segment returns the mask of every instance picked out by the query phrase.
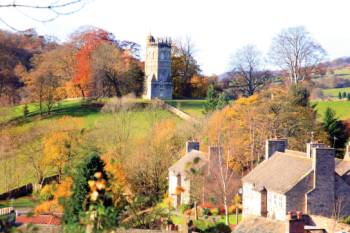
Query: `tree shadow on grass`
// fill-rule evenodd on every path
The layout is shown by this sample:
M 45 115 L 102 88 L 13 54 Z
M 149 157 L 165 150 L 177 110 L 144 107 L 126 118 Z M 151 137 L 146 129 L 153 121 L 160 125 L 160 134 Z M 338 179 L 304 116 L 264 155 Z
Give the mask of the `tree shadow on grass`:
M 45 112 L 42 116 L 39 110 L 33 111 L 28 114 L 27 117 L 21 116 L 13 118 L 7 121 L 0 124 L 0 128 L 5 126 L 12 125 L 22 125 L 36 120 L 51 119 L 59 118 L 63 116 L 82 117 L 90 115 L 98 114 L 103 106 L 103 103 L 87 101 L 82 101 L 78 102 L 62 104 L 59 104 L 53 109 L 49 115 Z

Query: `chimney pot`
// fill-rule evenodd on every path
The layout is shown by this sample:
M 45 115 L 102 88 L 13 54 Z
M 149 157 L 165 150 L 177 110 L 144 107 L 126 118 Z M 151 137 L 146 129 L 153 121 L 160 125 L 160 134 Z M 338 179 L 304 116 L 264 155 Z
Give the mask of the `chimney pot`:
M 200 145 L 199 142 L 195 141 L 187 141 L 186 144 L 186 153 L 188 153 L 192 150 L 198 150 L 200 149 Z

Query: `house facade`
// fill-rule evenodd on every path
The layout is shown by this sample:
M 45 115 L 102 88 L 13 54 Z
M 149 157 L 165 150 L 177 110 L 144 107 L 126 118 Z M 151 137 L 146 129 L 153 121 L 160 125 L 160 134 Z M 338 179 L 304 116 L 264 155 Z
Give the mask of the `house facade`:
M 249 215 L 266 217 L 279 220 L 286 220 L 288 212 L 298 211 L 312 215 L 317 215 L 327 217 L 333 216 L 334 214 L 346 216 L 350 215 L 350 199 L 346 197 L 350 196 L 350 184 L 349 180 L 350 170 L 350 154 L 348 145 L 346 154 L 343 160 L 335 159 L 335 150 L 323 144 L 313 142 L 307 144 L 306 153 L 296 151 L 288 150 L 286 140 L 273 139 L 266 142 L 266 149 L 265 160 L 243 178 L 243 216 Z

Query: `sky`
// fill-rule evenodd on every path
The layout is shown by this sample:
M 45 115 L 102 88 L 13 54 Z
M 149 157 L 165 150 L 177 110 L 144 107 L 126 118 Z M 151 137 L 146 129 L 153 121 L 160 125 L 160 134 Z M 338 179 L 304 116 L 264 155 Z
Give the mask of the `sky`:
M 134 41 L 141 45 L 144 53 L 146 37 L 150 32 L 156 37 L 166 36 L 175 39 L 190 36 L 195 45 L 196 50 L 195 57 L 201 66 L 203 73 L 208 75 L 215 74 L 221 74 L 229 70 L 232 56 L 237 49 L 248 44 L 255 44 L 265 55 L 270 48 L 273 37 L 285 28 L 304 25 L 311 34 L 324 48 L 327 52 L 329 59 L 345 56 L 350 56 L 350 21 L 349 16 L 350 0 L 217 0 L 213 1 L 209 0 L 89 0 L 88 4 L 81 10 L 71 15 L 61 16 L 51 22 L 41 23 L 30 18 L 34 16 L 43 19 L 50 17 L 48 12 L 38 11 L 26 11 L 8 8 L 0 8 L 0 18 L 19 30 L 30 28 L 35 28 L 40 34 L 57 36 L 62 42 L 66 40 L 71 33 L 81 26 L 90 25 L 101 28 L 113 33 L 117 39 Z M 31 3 L 46 2 L 50 0 L 16 0 L 17 3 Z M 0 28 L 10 30 L 6 25 L 0 22 Z M 14 1 L 12 0 L 0 0 L 0 4 Z

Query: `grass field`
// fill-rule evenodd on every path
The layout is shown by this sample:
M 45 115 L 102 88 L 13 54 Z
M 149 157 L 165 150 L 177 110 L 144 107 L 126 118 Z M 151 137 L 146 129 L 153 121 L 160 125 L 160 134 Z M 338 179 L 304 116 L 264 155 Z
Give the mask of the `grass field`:
M 79 118 L 83 123 L 85 139 L 91 140 L 88 146 L 93 146 L 103 153 L 114 147 L 114 139 L 122 117 L 125 120 L 129 131 L 129 140 L 138 140 L 149 133 L 154 124 L 164 119 L 174 119 L 177 123 L 181 122 L 180 118 L 165 110 L 138 106 L 126 113 L 120 113 L 118 112 L 114 114 L 101 112 L 101 104 L 93 103 L 89 103 L 79 100 L 67 100 L 62 102 L 53 109 L 53 113 L 49 116 L 40 116 L 37 105 L 33 104 L 29 104 L 29 115 L 25 120 L 23 116 L 23 105 L 9 108 L 6 115 L 0 116 L 0 132 L 11 136 L 13 140 L 5 154 L 0 154 L 0 177 L 0 193 L 7 190 L 35 181 L 33 166 L 27 158 L 28 150 L 33 150 L 36 156 L 41 156 L 42 144 L 42 138 L 50 132 L 50 131 L 63 116 L 70 116 Z M 52 171 L 47 170 L 45 175 L 51 175 Z M 2 173 L 11 174 L 11 176 L 4 177 Z M 136 102 L 144 104 L 144 101 L 136 100 Z M 10 124 L 4 124 L 8 122 L 13 122 Z
M 344 93 L 342 92 L 350 93 L 350 87 L 345 87 L 347 88 L 339 88 L 325 89 L 324 88 L 323 93 L 326 97 L 327 96 L 335 98 L 339 98 L 338 97 L 339 92 Z
M 336 77 L 350 79 L 350 69 L 349 67 L 345 67 L 343 68 L 334 70 L 334 73 Z
M 32 197 L 24 197 L 20 198 L 3 201 L 0 201 L 0 208 L 5 207 L 14 207 L 18 209 L 19 208 L 33 208 L 36 204 Z
M 165 101 L 169 104 L 173 106 L 194 117 L 200 117 L 204 116 L 204 112 L 203 114 L 204 108 L 205 100 L 192 100 L 188 99 L 190 100 L 171 100 Z
M 329 107 L 336 111 L 336 114 L 339 119 L 344 120 L 350 119 L 350 101 L 314 101 L 316 102 L 312 102 L 317 104 L 317 106 L 316 108 L 319 114 L 319 117 L 321 120 L 327 107 Z

